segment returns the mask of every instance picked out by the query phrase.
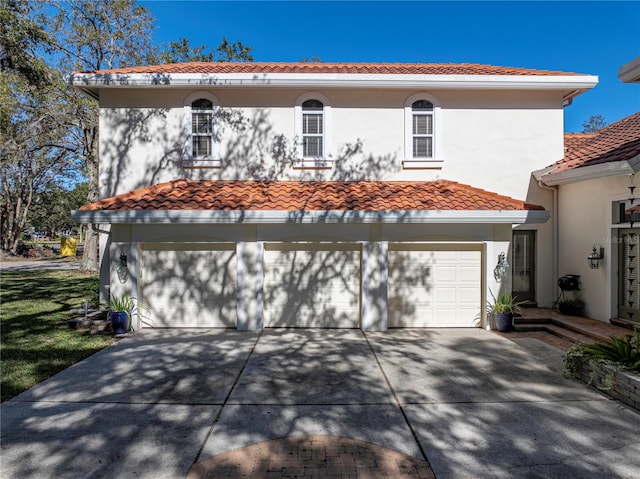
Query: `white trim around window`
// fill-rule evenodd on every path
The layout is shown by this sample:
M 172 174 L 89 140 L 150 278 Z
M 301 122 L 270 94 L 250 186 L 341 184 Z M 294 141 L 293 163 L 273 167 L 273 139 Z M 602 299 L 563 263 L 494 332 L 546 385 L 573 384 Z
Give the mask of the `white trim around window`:
M 196 91 L 185 98 L 184 103 L 184 118 L 183 129 L 184 141 L 182 159 L 182 164 L 183 168 L 221 168 L 219 132 L 216 121 L 217 111 L 220 107 L 220 103 L 217 97 L 211 93 L 206 91 Z M 194 111 L 192 105 L 199 100 L 207 100 L 210 104 L 211 108 L 203 107 L 199 115 L 203 120 L 204 124 L 204 128 L 197 128 L 198 118 L 194 118 Z M 208 152 L 199 154 L 194 147 L 194 137 L 199 136 L 202 143 L 200 148 Z M 193 131 L 201 129 L 200 133 Z
M 314 169 L 332 168 L 333 160 L 331 153 L 331 126 L 332 118 L 330 101 L 326 96 L 315 92 L 309 92 L 299 96 L 295 102 L 294 109 L 296 157 L 293 164 L 294 168 L 316 168 Z M 321 124 L 321 130 L 315 130 L 313 134 L 305 132 L 304 123 L 305 115 L 303 112 L 303 103 L 311 100 L 316 100 L 322 103 L 323 107 L 321 111 L 314 115 L 318 117 L 318 124 Z M 317 156 L 304 156 L 304 140 L 305 136 L 319 138 L 321 142 L 316 149 L 322 152 Z
M 440 168 L 443 162 L 442 151 L 442 118 L 440 102 L 433 96 L 427 93 L 418 93 L 411 96 L 406 100 L 404 108 L 405 136 L 405 151 L 403 164 L 403 168 L 407 169 L 418 168 Z M 422 100 L 429 102 L 433 107 L 432 111 L 416 111 L 414 116 L 413 107 L 414 103 Z M 423 149 L 421 155 L 414 155 L 414 142 L 417 142 L 424 147 L 428 143 L 429 145 L 425 154 Z M 430 128 L 423 132 L 420 127 L 419 131 L 414 131 L 414 121 L 419 121 L 421 127 L 428 124 Z

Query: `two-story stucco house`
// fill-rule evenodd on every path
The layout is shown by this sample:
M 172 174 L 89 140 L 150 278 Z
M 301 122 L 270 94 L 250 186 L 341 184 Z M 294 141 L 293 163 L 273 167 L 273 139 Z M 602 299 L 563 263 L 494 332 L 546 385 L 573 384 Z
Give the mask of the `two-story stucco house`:
M 467 327 L 487 325 L 484 305 L 491 292 L 511 288 L 520 297 L 549 307 L 555 301 L 553 192 L 530 174 L 564 158 L 563 111 L 576 96 L 597 85 L 597 77 L 581 74 L 468 64 L 191 63 L 117 69 L 73 74 L 73 85 L 100 101 L 100 201 L 73 212 L 76 220 L 103 224 L 101 281 L 114 293 L 134 295 L 151 310 L 135 327 L 234 327 L 258 331 L 264 327 L 317 327 L 383 330 L 393 327 Z M 496 268 L 503 252 L 510 267 L 506 273 Z

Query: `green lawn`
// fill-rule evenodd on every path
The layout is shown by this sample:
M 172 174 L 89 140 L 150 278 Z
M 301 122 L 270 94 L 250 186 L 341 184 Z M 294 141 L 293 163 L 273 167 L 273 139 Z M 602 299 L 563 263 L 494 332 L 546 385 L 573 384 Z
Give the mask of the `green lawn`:
M 112 343 L 112 337 L 106 334 L 89 335 L 86 331 L 68 329 L 66 322 L 70 309 L 82 307 L 86 299 L 95 305 L 98 300 L 98 277 L 73 271 L 32 271 L 28 272 L 1 272 L 0 277 L 1 284 L 0 293 L 1 306 L 0 311 L 0 377 L 1 401 L 5 401 L 49 377 Z

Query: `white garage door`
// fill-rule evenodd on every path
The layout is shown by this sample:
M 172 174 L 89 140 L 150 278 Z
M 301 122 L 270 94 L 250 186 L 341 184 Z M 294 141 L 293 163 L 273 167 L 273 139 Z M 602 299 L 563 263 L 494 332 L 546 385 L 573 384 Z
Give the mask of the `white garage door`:
M 145 245 L 142 254 L 142 302 L 149 310 L 143 319 L 143 326 L 160 327 L 236 327 L 236 264 L 235 245 L 223 244 L 212 244 L 170 245 Z
M 360 309 L 360 245 L 325 244 L 313 243 L 286 243 L 288 244 L 265 245 L 264 268 L 264 307 L 266 327 L 310 327 L 333 328 L 355 328 L 359 327 Z
M 444 246 L 438 247 L 431 245 L 390 245 L 389 256 L 389 306 L 388 327 L 472 327 L 480 325 L 481 303 L 481 251 L 475 246 Z

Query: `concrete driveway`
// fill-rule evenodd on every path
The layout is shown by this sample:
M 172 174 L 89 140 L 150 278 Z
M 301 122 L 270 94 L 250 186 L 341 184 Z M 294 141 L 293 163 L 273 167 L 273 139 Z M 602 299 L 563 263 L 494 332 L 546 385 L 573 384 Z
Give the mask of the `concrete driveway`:
M 3 478 L 51 477 L 94 478 L 112 477 L 183 478 L 195 462 L 201 463 L 219 454 L 267 440 L 293 436 L 338 436 L 380 445 L 421 460 L 427 460 L 437 478 L 566 477 L 577 478 L 638 477 L 640 466 L 640 415 L 577 382 L 562 378 L 562 351 L 534 339 L 509 340 L 481 329 L 445 329 L 437 330 L 394 330 L 384 333 L 363 333 L 357 330 L 266 330 L 263 334 L 229 331 L 143 330 L 73 366 L 1 406 L 1 472 Z

